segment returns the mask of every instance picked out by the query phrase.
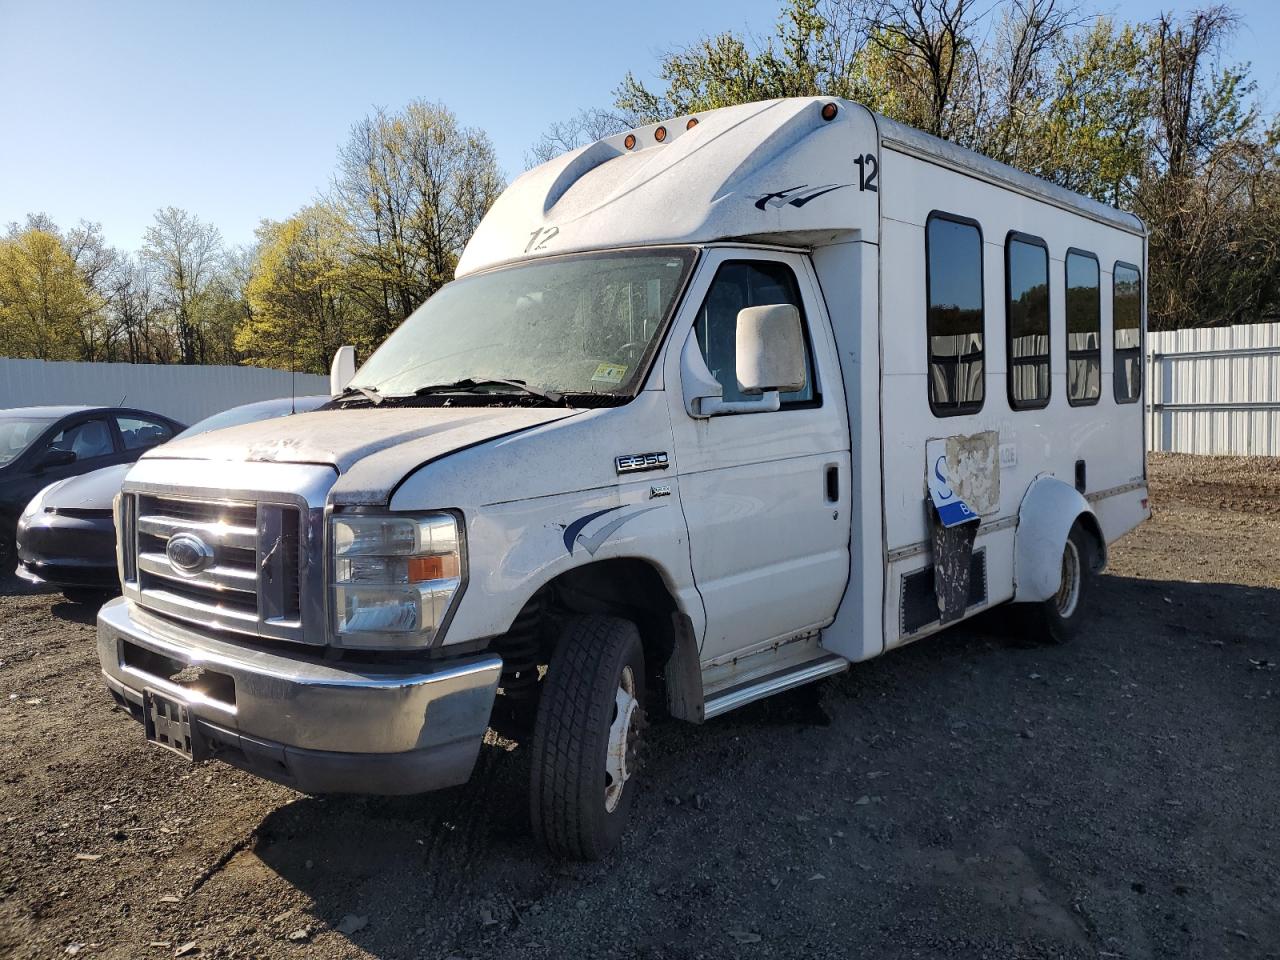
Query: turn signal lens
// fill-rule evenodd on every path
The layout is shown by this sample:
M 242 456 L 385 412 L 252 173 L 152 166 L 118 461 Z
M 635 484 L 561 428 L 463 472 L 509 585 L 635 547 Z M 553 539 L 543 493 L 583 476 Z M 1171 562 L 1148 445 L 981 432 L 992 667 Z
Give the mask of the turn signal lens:
M 408 581 L 414 583 L 455 578 L 459 576 L 459 558 L 457 554 L 416 557 L 408 559 Z
M 636 138 L 634 134 L 628 134 L 624 139 L 624 146 L 628 151 L 634 148 L 636 144 Z
M 837 116 L 838 110 L 838 106 L 832 102 L 825 103 L 821 110 L 821 116 L 824 121 L 831 121 Z
M 657 142 L 661 143 L 666 139 L 667 133 L 665 126 L 658 126 L 654 132 L 654 137 Z

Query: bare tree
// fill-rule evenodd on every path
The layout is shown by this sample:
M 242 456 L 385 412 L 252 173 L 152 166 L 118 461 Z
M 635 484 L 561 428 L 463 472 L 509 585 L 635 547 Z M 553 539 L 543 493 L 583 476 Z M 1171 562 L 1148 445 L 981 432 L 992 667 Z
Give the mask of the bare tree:
M 455 116 L 442 105 L 417 100 L 397 115 L 380 110 L 356 124 L 340 155 L 333 200 L 350 227 L 353 288 L 374 318 L 372 336 L 380 341 L 414 309 L 452 277 L 459 255 L 482 217 L 504 186 L 491 142 L 482 131 L 460 127 Z
M 173 319 L 180 361 L 186 365 L 205 361 L 204 331 L 199 316 L 200 301 L 214 280 L 222 254 L 220 233 L 214 226 L 202 222 L 194 215 L 172 206 L 156 212 L 154 223 L 145 232 L 141 258 L 150 269 L 159 295 L 170 312 Z
M 1060 0 L 1012 0 L 1003 12 L 987 57 L 989 64 L 985 71 L 989 90 L 979 146 L 984 152 L 1005 162 L 1028 169 L 1036 168 L 1042 158 L 1027 155 L 1030 150 L 1043 145 L 1040 129 L 1045 103 L 1053 96 L 1055 63 L 1052 52 L 1064 39 L 1087 21 L 1078 5 Z
M 563 154 L 599 140 L 629 130 L 631 125 L 626 118 L 616 112 L 597 108 L 587 108 L 567 120 L 553 122 L 526 153 L 525 160 L 526 168 L 531 168 Z
M 959 95 L 967 86 L 976 85 L 968 92 L 979 97 L 981 78 L 975 69 L 977 61 L 973 32 L 978 16 L 975 12 L 976 0 L 882 0 L 869 14 L 867 33 L 869 40 L 902 76 L 916 79 L 925 96 L 923 116 L 918 119 L 924 129 L 937 136 L 965 140 L 969 132 L 956 116 Z

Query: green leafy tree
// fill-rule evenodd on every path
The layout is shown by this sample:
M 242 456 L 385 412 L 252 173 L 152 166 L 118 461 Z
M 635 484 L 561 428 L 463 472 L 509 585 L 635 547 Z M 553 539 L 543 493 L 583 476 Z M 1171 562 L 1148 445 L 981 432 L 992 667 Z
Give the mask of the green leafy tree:
M 334 350 L 345 343 L 354 343 L 363 354 L 373 345 L 350 285 L 349 228 L 335 209 L 322 203 L 305 208 L 281 223 L 264 222 L 258 231 L 259 243 L 246 288 L 249 313 L 240 324 L 235 339 L 236 347 L 250 364 L 318 373 L 326 372 Z
M 0 242 L 0 352 L 7 356 L 54 360 L 82 359 L 82 327 L 102 308 L 100 303 L 58 235 L 49 229 L 29 227 L 14 230 Z

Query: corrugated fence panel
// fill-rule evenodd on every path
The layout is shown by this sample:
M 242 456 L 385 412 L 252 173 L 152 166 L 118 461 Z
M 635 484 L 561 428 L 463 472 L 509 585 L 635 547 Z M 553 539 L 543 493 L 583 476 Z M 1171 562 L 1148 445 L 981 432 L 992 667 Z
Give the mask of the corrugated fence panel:
M 1280 456 L 1280 322 L 1162 332 L 1148 335 L 1147 400 L 1149 415 L 1148 445 L 1150 450 L 1187 453 Z
M 243 403 L 282 397 L 327 394 L 329 389 L 328 377 L 251 367 L 159 365 L 63 362 L 0 358 L 0 408 L 53 404 L 130 406 L 162 413 L 186 424 Z

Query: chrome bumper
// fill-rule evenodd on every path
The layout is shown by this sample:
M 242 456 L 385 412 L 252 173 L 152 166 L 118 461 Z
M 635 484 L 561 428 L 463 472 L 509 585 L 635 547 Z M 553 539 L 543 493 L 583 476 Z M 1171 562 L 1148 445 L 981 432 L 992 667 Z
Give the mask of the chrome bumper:
M 417 793 L 465 782 L 470 775 L 489 720 L 503 661 L 493 654 L 451 662 L 346 663 L 314 657 L 314 648 L 286 652 L 232 639 L 215 639 L 139 610 L 121 597 L 103 606 L 98 617 L 98 648 L 104 678 L 116 701 L 141 720 L 144 689 L 185 702 L 211 756 L 306 792 Z

